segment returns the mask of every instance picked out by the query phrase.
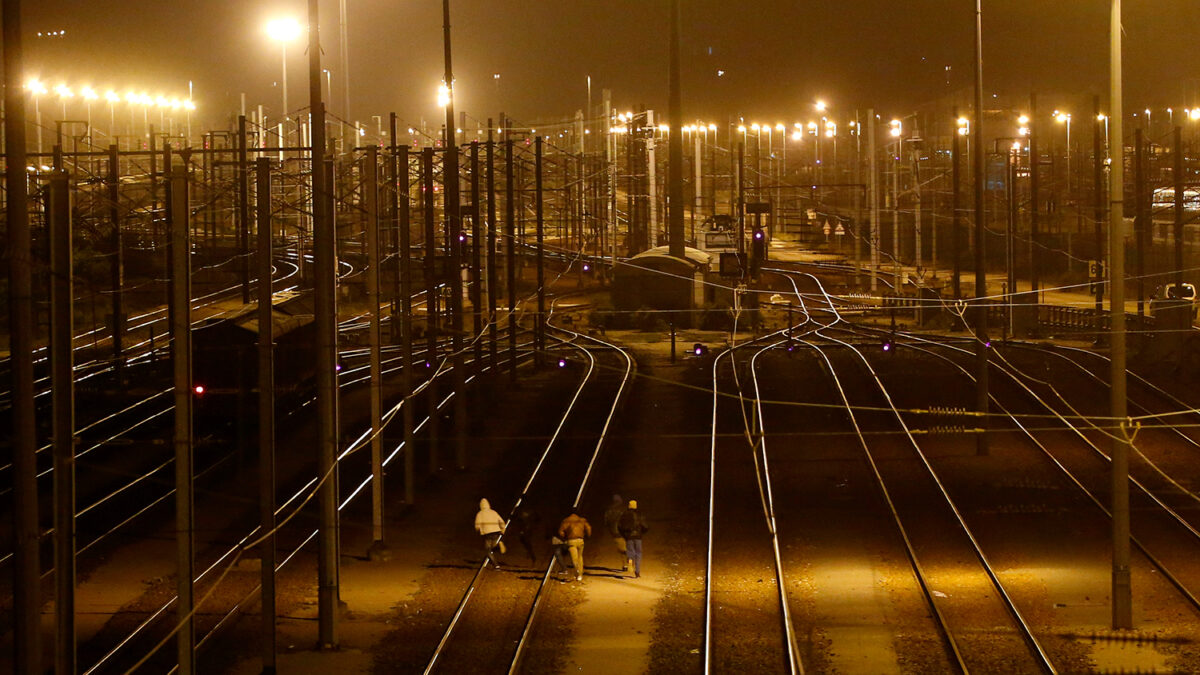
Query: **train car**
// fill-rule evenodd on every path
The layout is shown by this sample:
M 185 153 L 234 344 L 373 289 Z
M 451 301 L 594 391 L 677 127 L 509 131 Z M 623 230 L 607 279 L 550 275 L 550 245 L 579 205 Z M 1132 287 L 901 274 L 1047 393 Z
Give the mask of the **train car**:
M 259 325 L 257 304 L 250 303 L 232 312 L 209 320 L 193 331 L 193 380 L 198 399 L 195 411 L 197 428 L 215 429 L 241 422 L 238 415 L 253 414 L 258 385 L 258 353 Z M 288 292 L 274 295 L 272 310 L 274 343 L 274 386 L 277 402 L 283 406 L 295 401 L 311 391 L 315 370 L 315 329 L 311 293 Z

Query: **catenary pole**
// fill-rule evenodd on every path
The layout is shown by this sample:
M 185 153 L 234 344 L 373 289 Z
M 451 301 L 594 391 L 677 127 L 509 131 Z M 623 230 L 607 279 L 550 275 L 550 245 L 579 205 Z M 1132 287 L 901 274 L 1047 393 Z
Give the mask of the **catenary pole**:
M 988 296 L 986 277 L 986 241 L 984 187 L 983 116 L 982 9 L 980 0 L 975 1 L 975 60 L 973 137 L 975 149 L 972 159 L 974 163 L 975 267 L 975 294 L 976 411 L 981 415 L 978 426 L 986 431 L 977 435 L 977 455 L 987 455 L 989 437 L 986 429 L 990 426 L 987 415 L 989 407 L 989 375 Z
M 497 322 L 497 248 L 495 170 L 495 146 L 492 119 L 488 118 L 488 137 L 485 156 L 486 165 L 487 215 L 487 280 L 488 302 L 489 360 L 493 375 L 498 365 L 497 342 L 498 337 Z
M 1094 240 L 1096 261 L 1102 264 L 1105 259 L 1105 245 L 1103 224 L 1105 207 L 1103 176 L 1104 159 L 1102 155 L 1100 108 L 1100 98 L 1097 94 L 1093 99 L 1093 174 Z M 1088 274 L 1096 289 L 1095 300 L 1095 320 L 1096 342 L 1103 343 L 1102 323 L 1103 313 L 1104 285 L 1101 281 L 1102 274 L 1098 269 L 1094 275 Z
M 395 182 L 395 194 L 399 232 L 399 282 L 402 352 L 401 390 L 406 398 L 402 409 L 404 436 L 404 487 L 405 503 L 412 505 L 415 501 L 415 430 L 412 392 L 414 379 L 412 303 L 413 283 L 412 278 L 409 181 L 409 150 L 407 146 L 398 146 L 393 157 Z M 392 117 L 393 139 L 395 138 L 395 113 Z
M 1110 40 L 1110 133 L 1114 149 L 1110 171 L 1109 271 L 1111 330 L 1110 412 L 1114 425 L 1121 425 L 1111 436 L 1112 554 L 1112 629 L 1129 629 L 1133 628 L 1130 562 L 1130 526 L 1128 460 L 1129 444 L 1125 422 L 1127 415 L 1126 384 L 1125 282 L 1124 191 L 1124 169 L 1122 73 L 1121 0 L 1111 0 Z
M 954 300 L 961 300 L 961 249 L 962 245 L 961 218 L 961 134 L 958 126 L 959 112 L 956 108 L 953 114 L 955 127 L 953 131 L 952 143 L 952 286 Z
M 1031 298 L 1036 307 L 1039 303 L 1040 241 L 1040 156 L 1038 146 L 1038 133 L 1039 119 L 1036 94 L 1030 94 L 1029 152 L 1030 162 L 1030 206 L 1031 210 L 1030 231 L 1030 260 Z M 1036 315 L 1033 326 L 1037 326 Z
M 6 209 L 9 267 L 9 309 L 12 407 L 13 521 L 13 671 L 17 673 L 41 673 L 39 531 L 36 468 L 36 425 L 34 399 L 32 269 L 31 235 L 28 212 L 28 177 L 26 171 L 26 125 L 24 89 L 19 86 L 4 87 L 4 104 Z M 20 0 L 4 0 L 2 6 L 4 80 L 10 83 L 23 83 Z
M 669 256 L 684 259 L 684 216 L 682 130 L 682 108 L 680 74 L 680 15 L 679 0 L 670 0 L 669 57 L 668 152 L 668 247 Z
M 514 144 L 508 129 L 505 129 L 505 204 L 506 212 L 504 237 L 506 250 L 506 286 L 508 305 L 508 345 L 510 382 L 515 384 L 517 380 L 517 327 L 516 304 L 516 240 L 515 226 L 516 208 L 514 191 Z
M 444 76 L 447 98 L 445 109 L 446 141 L 443 168 L 447 236 L 450 246 L 450 296 L 452 361 L 454 392 L 455 465 L 460 470 L 466 469 L 466 417 L 465 384 L 465 359 L 463 353 L 463 321 L 461 260 L 461 211 L 460 202 L 457 135 L 454 116 L 454 83 L 452 63 L 450 8 L 449 0 L 443 0 L 443 38 L 445 71 Z
M 272 675 L 276 670 L 276 645 L 275 540 L 275 453 L 274 340 L 272 300 L 272 276 L 273 268 L 270 159 L 260 156 L 256 161 L 257 280 L 258 340 L 259 504 L 260 530 L 263 535 L 258 547 L 260 552 L 261 618 L 260 630 L 262 638 L 261 647 L 263 674 Z
M 543 138 L 539 135 L 535 140 L 535 206 L 536 228 L 536 279 L 537 311 L 534 328 L 535 342 L 535 362 L 538 366 L 542 365 L 545 346 L 544 339 L 545 298 L 544 250 L 543 175 Z
M 316 340 L 317 428 L 317 474 L 320 481 L 318 492 L 318 645 L 320 649 L 335 649 L 338 645 L 338 584 L 337 473 L 336 469 L 338 392 L 336 379 L 337 357 L 336 258 L 331 187 L 326 137 L 325 110 L 322 94 L 321 49 L 319 35 L 319 0 L 308 0 L 309 40 L 309 77 L 311 128 L 311 173 L 313 200 L 313 267 Z
M 383 392 L 383 375 L 381 351 L 380 281 L 379 200 L 379 160 L 378 146 L 373 144 L 368 147 L 364 158 L 365 166 L 364 198 L 367 251 L 367 293 L 370 310 L 370 322 L 368 330 L 369 370 L 370 377 L 369 402 L 371 424 L 372 520 L 372 551 L 384 546 L 384 495 L 382 418 Z
M 175 518 L 177 564 L 176 569 L 177 602 L 175 606 L 178 628 L 176 638 L 179 675 L 190 675 L 195 672 L 195 642 L 193 614 L 194 586 L 194 533 L 192 391 L 190 224 L 187 168 L 183 165 L 175 166 L 167 163 L 169 177 L 167 201 L 168 209 L 171 303 L 174 307 L 171 324 L 171 350 L 174 379 L 174 436 Z
M 76 557 L 75 498 L 75 439 L 73 353 L 73 327 L 72 216 L 69 175 L 59 164 L 50 179 L 48 213 L 50 245 L 51 334 L 50 353 L 52 372 L 52 426 L 53 458 L 55 625 L 55 675 L 74 675 L 77 667 L 75 608 Z

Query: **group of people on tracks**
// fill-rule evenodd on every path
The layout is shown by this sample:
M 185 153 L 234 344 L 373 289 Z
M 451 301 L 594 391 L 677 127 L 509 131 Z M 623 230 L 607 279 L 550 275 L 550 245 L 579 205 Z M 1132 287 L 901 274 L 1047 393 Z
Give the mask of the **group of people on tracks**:
M 508 551 L 503 539 L 505 533 L 515 535 L 527 553 L 531 564 L 537 562 L 533 544 L 542 521 L 534 510 L 526 506 L 519 508 L 508 523 L 484 498 L 480 502 L 475 518 L 475 529 L 482 539 L 487 560 L 497 569 L 502 569 L 496 554 L 504 555 Z M 642 538 L 649 529 L 635 499 L 626 501 L 619 495 L 613 495 L 611 504 L 603 514 L 604 525 L 623 560 L 622 572 L 632 571 L 635 578 L 640 578 L 642 555 Z M 556 574 L 565 575 L 573 569 L 576 581 L 582 581 L 584 569 L 583 551 L 586 539 L 592 536 L 592 525 L 580 513 L 579 507 L 572 507 L 569 514 L 553 529 L 547 528 L 546 535 L 551 544 L 557 567 Z

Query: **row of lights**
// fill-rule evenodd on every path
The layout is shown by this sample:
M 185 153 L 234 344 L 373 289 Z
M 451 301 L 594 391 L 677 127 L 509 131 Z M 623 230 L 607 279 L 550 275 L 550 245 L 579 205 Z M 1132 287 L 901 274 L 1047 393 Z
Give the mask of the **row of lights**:
M 817 122 L 809 121 L 807 125 L 797 122 L 793 124 L 792 139 L 798 141 L 802 139 L 805 132 L 817 136 L 822 127 Z M 769 125 L 761 125 L 754 123 L 748 126 L 740 124 L 737 128 L 738 132 L 745 134 L 749 130 L 755 132 L 765 131 L 769 134 L 773 130 L 782 133 L 788 129 L 783 123 L 777 123 L 773 128 Z M 838 124 L 832 120 L 824 120 L 824 135 L 830 139 L 837 135 Z M 857 124 L 854 120 L 847 123 L 851 130 L 851 134 L 857 133 Z
M 139 105 L 152 106 L 163 108 L 196 110 L 195 103 L 189 99 L 167 98 L 162 96 L 152 97 L 145 93 L 138 94 L 130 91 L 123 97 L 114 90 L 110 89 L 104 93 L 103 97 L 107 102 L 115 104 L 123 100 L 131 105 Z M 52 92 L 46 85 L 35 79 L 28 82 L 25 88 L 36 96 Z M 60 98 L 69 99 L 76 96 L 76 92 L 65 84 L 58 84 L 53 89 L 53 93 Z M 101 98 L 101 94 L 89 86 L 83 86 L 77 94 L 86 101 L 93 101 Z

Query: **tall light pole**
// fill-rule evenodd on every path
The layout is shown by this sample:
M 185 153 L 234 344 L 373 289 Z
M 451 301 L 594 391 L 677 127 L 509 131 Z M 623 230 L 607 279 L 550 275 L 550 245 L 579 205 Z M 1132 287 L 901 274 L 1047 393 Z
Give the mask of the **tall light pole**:
M 983 145 L 983 123 L 982 8 L 982 0 L 975 0 L 975 41 L 974 118 L 973 133 L 975 150 L 974 157 L 974 207 L 976 240 L 975 245 L 975 306 L 976 394 L 976 412 L 981 415 L 979 425 L 985 432 L 977 434 L 977 455 L 988 454 L 988 435 L 985 430 L 990 426 L 987 415 L 989 410 L 989 352 L 987 297 L 985 245 L 984 181 L 985 161 Z
M 46 86 L 36 79 L 30 82 L 27 87 L 33 95 L 34 107 L 34 124 L 36 131 L 36 147 L 39 154 L 43 152 L 43 148 L 42 125 L 40 109 L 40 96 L 44 94 L 48 93 Z M 41 161 L 39 158 L 38 162 L 40 165 Z
M 670 0 L 668 121 L 669 127 L 668 150 L 668 243 L 669 255 L 680 259 L 684 258 L 683 176 L 682 137 L 682 111 L 680 73 L 680 9 L 678 0 Z
M 339 49 L 341 58 L 340 65 L 342 72 L 344 116 L 347 122 L 352 121 L 350 110 L 350 85 L 348 31 L 348 19 L 347 0 L 340 0 L 339 4 L 340 24 Z
M 1071 114 L 1056 111 L 1055 116 L 1055 120 L 1060 123 L 1064 123 L 1066 128 L 1066 153 L 1065 157 L 1066 167 L 1066 187 L 1068 202 L 1072 197 L 1071 184 Z
M 297 20 L 289 17 L 269 21 L 267 25 L 267 32 L 271 39 L 278 41 L 281 47 L 281 79 L 282 107 L 279 116 L 286 121 L 289 111 L 287 81 L 287 43 L 301 36 L 302 28 Z M 281 144 L 285 143 L 282 138 Z
M 1129 444 L 1125 422 L 1127 416 L 1126 377 L 1124 234 L 1123 200 L 1124 192 L 1124 163 L 1122 85 L 1121 0 L 1111 0 L 1110 40 L 1110 77 L 1111 133 L 1114 147 L 1110 169 L 1110 211 L 1109 240 L 1110 254 L 1111 372 L 1111 418 L 1120 427 L 1112 435 L 1111 459 L 1112 527 L 1113 548 L 1112 571 L 1112 625 L 1114 629 L 1129 629 L 1133 628 L 1130 562 L 1130 530 L 1128 460 Z
M 337 504 L 338 390 L 336 384 L 337 353 L 336 256 L 331 187 L 326 139 L 325 108 L 322 96 L 318 0 L 307 0 L 308 24 L 309 87 L 311 120 L 311 174 L 313 201 L 313 254 L 316 343 L 317 433 L 318 507 L 319 522 L 318 553 L 318 644 L 321 649 L 335 649 L 339 644 L 337 607 L 339 590 L 338 521 Z

